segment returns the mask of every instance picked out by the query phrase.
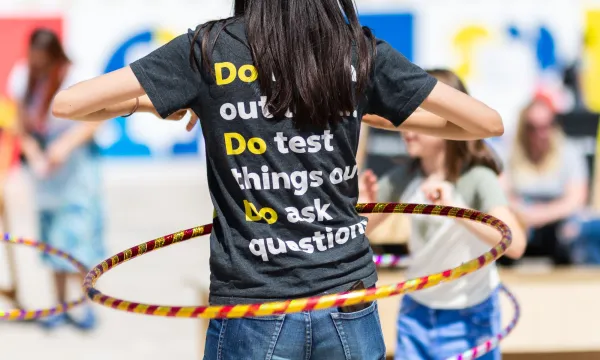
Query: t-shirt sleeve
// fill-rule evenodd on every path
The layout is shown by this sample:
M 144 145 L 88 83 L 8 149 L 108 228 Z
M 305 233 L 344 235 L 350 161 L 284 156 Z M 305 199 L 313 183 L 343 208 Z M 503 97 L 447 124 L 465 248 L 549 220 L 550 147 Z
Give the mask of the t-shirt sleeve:
M 567 142 L 565 146 L 564 162 L 565 164 L 564 171 L 566 171 L 566 176 L 569 181 L 578 182 L 587 181 L 589 177 L 589 170 L 586 161 L 585 156 L 581 150 L 572 143 Z
M 386 42 L 381 40 L 377 40 L 372 86 L 369 98 L 368 112 L 388 119 L 396 126 L 401 125 L 422 103 L 429 95 L 438 81 L 422 69 L 410 61 Z
M 190 60 L 191 43 L 193 36 L 191 31 L 186 34 L 181 35 L 144 57 L 134 62 L 130 66 L 141 85 L 144 89 L 160 116 L 164 118 L 181 109 L 188 108 L 197 101 L 202 84 L 202 77 L 199 71 L 196 71 Z M 195 46 L 196 55 L 199 55 L 198 46 Z
M 472 170 L 469 175 L 471 178 L 470 183 L 474 185 L 476 192 L 476 197 L 478 205 L 476 210 L 483 212 L 488 212 L 497 207 L 504 206 L 508 206 L 508 200 L 500 183 L 498 175 L 489 168 L 480 167 Z

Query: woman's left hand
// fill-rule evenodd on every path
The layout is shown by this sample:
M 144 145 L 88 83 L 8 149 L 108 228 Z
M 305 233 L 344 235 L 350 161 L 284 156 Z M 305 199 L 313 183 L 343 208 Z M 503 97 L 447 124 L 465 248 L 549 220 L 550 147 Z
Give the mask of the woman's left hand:
M 453 186 L 450 182 L 434 179 L 428 179 L 422 184 L 421 188 L 427 200 L 429 200 L 433 205 L 452 206 L 453 204 L 452 200 L 453 196 Z
M 48 172 L 51 173 L 55 171 L 61 167 L 68 159 L 71 153 L 72 149 L 70 145 L 64 141 L 56 141 L 51 143 L 46 152 L 46 157 L 48 165 Z

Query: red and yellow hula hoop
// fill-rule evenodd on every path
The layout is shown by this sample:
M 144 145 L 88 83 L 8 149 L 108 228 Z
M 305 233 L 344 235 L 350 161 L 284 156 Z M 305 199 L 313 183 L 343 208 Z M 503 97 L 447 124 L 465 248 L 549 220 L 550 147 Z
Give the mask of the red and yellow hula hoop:
M 146 304 L 119 299 L 104 294 L 95 288 L 96 282 L 104 273 L 125 262 L 158 249 L 211 233 L 212 223 L 161 237 L 123 251 L 99 264 L 88 273 L 83 284 L 84 293 L 94 302 L 118 310 L 155 316 L 189 318 L 206 318 L 210 319 L 227 318 L 257 317 L 278 314 L 292 313 L 353 305 L 431 287 L 441 283 L 450 281 L 476 271 L 500 258 L 512 242 L 511 232 L 507 225 L 495 217 L 477 211 L 454 207 L 416 204 L 384 203 L 357 204 L 356 209 L 360 214 L 375 213 L 390 213 L 421 214 L 461 218 L 485 224 L 494 228 L 500 232 L 502 238 L 497 245 L 477 258 L 471 260 L 452 269 L 415 279 L 411 279 L 400 283 L 362 290 L 299 299 L 253 304 L 245 304 L 218 306 L 195 306 L 187 307 Z
M 57 306 L 50 308 L 34 310 L 15 309 L 7 310 L 0 309 L 0 320 L 16 321 L 29 320 L 33 320 L 63 313 L 85 302 L 87 297 L 84 295 L 78 299 L 73 301 L 62 303 Z M 26 246 L 35 248 L 41 252 L 67 260 L 70 263 L 84 275 L 88 270 L 83 264 L 67 253 L 45 244 L 34 241 L 29 239 L 13 237 L 6 233 L 1 240 L 4 242 Z

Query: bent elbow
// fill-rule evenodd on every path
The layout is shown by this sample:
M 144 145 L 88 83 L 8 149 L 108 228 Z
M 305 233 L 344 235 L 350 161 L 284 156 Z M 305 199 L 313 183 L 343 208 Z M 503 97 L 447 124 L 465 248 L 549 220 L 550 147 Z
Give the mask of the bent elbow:
M 503 135 L 505 130 L 504 131 L 504 126 L 503 121 L 499 113 L 495 110 L 491 110 L 491 113 L 488 118 L 486 122 L 487 125 L 486 130 L 488 133 L 488 137 L 498 137 Z
M 525 252 L 525 246 L 516 245 L 512 245 L 506 252 L 505 255 L 509 258 L 516 260 L 522 258 Z
M 72 119 L 75 114 L 75 110 L 68 100 L 68 94 L 65 93 L 65 91 L 60 91 L 55 97 L 52 104 L 52 115 L 57 118 L 68 119 Z
M 514 260 L 518 260 L 518 259 L 522 258 L 525 252 L 527 244 L 527 239 L 524 231 L 520 229 L 516 230 L 513 229 L 513 240 L 510 247 L 507 250 L 505 254 L 508 257 Z

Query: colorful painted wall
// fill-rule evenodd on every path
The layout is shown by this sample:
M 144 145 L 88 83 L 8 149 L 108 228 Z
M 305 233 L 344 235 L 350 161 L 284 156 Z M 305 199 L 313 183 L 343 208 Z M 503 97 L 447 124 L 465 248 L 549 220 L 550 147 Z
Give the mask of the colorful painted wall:
M 467 83 L 472 94 L 498 109 L 505 119 L 508 137 L 519 109 L 536 90 L 554 91 L 561 81 L 563 69 L 577 62 L 581 72 L 584 101 L 589 107 L 600 112 L 600 1 L 524 0 L 491 0 L 479 2 L 468 0 L 380 0 L 376 1 L 358 0 L 362 22 L 374 29 L 376 35 L 385 39 L 412 60 L 424 67 L 450 67 L 457 71 Z M 42 0 L 4 0 L 0 6 L 0 42 L 3 54 L 0 58 L 0 125 L 8 126 L 14 117 L 14 105 L 7 96 L 6 82 L 16 62 L 24 58 L 27 35 L 34 26 L 49 26 L 62 32 L 70 56 L 91 76 L 119 68 L 142 56 L 196 24 L 215 17 L 227 16 L 231 8 L 229 1 L 150 0 L 106 1 L 93 3 L 71 0 L 52 7 Z M 186 133 L 182 126 L 159 121 L 145 115 L 135 115 L 128 119 L 116 119 L 107 123 L 96 138 L 107 157 L 165 157 L 195 155 L 202 152 L 201 132 Z

